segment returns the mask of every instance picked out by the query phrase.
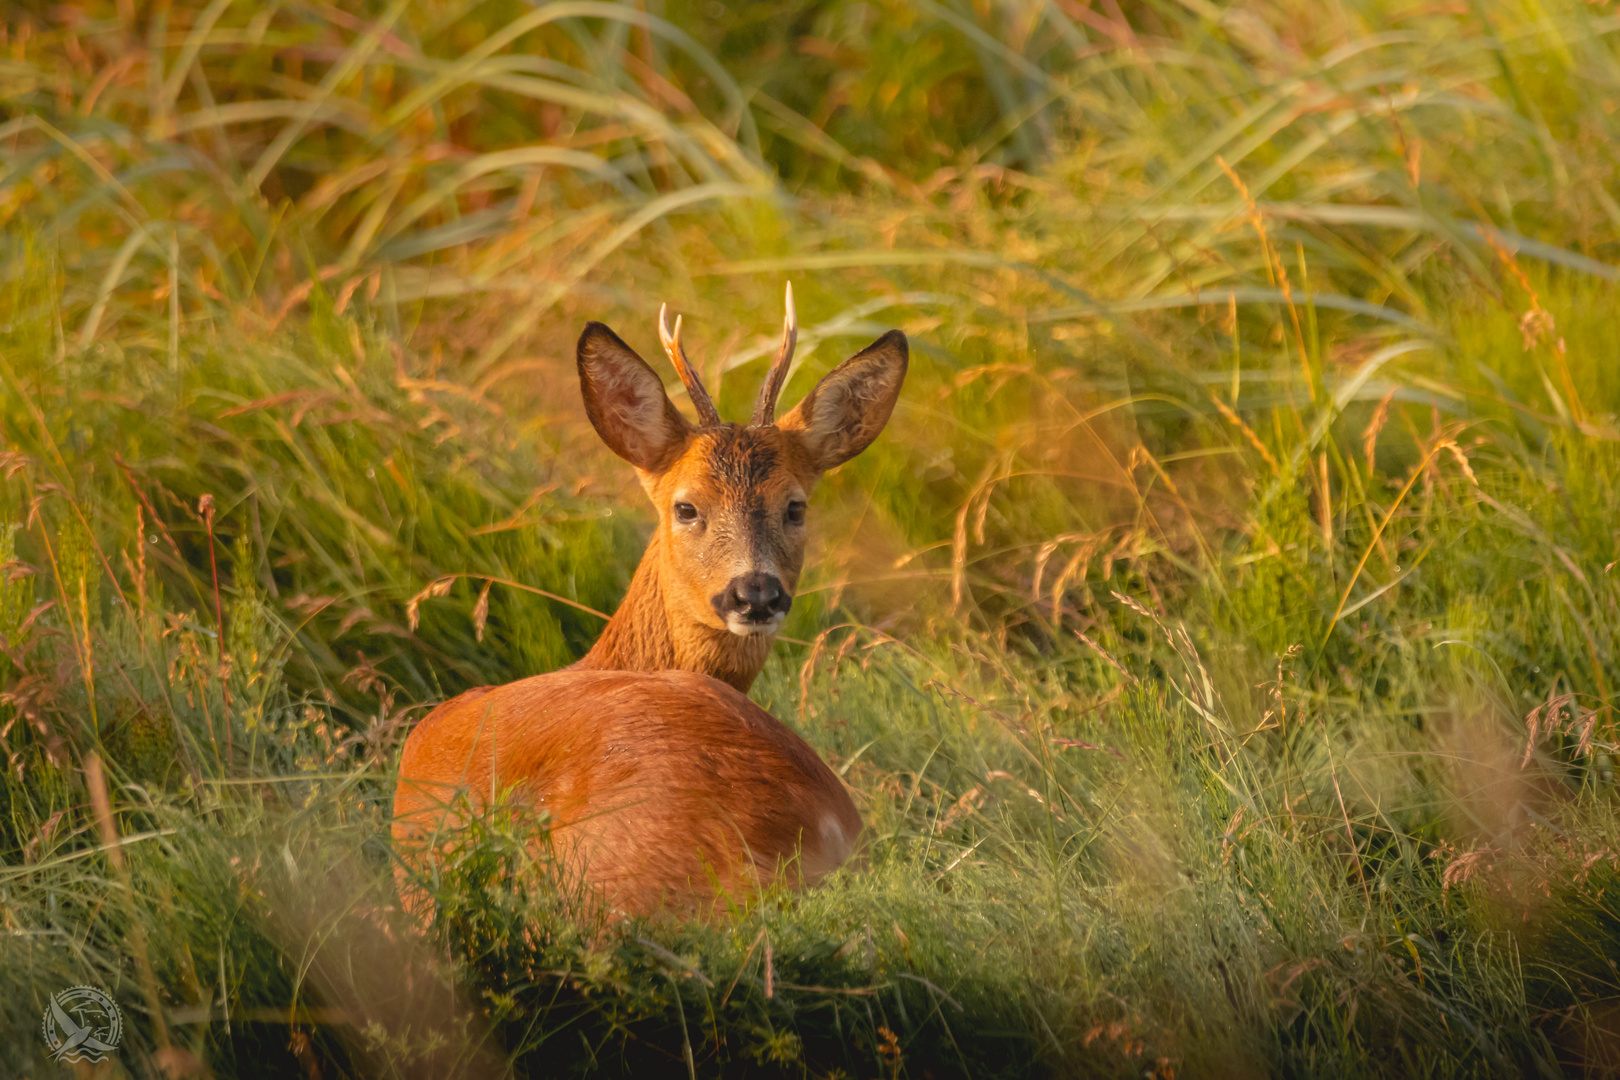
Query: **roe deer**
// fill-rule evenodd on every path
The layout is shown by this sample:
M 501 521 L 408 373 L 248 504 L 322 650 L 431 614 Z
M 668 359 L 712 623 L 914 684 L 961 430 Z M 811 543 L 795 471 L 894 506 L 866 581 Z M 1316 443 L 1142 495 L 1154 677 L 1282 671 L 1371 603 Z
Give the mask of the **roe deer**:
M 804 556 L 806 500 L 819 475 L 862 452 L 887 424 L 909 363 L 906 336 L 893 330 L 836 368 L 780 421 L 774 411 L 798 337 L 790 285 L 782 342 L 746 426 L 723 422 L 681 346 L 681 320 L 671 330 L 661 309 L 659 337 L 700 418 L 694 427 L 676 409 L 655 372 L 604 324 L 589 323 L 578 342 L 577 359 L 586 413 L 605 444 L 632 465 L 658 513 L 658 525 L 622 602 L 588 655 L 568 668 L 497 687 L 472 690 L 438 707 L 411 732 L 402 751 L 393 836 L 413 860 L 453 818 L 451 802 L 463 793 L 477 805 L 505 792 L 547 819 L 546 835 L 561 863 L 621 913 L 692 909 L 778 881 L 813 883 L 849 857 L 862 823 L 839 779 L 800 737 L 745 697 L 792 602 Z

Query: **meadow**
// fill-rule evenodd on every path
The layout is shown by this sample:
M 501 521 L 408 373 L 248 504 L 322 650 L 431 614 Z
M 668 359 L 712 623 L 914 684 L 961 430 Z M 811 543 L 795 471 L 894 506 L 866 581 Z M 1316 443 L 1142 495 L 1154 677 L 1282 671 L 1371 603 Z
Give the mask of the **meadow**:
M 79 983 L 106 987 L 126 1017 L 119 1053 L 88 1075 L 255 1077 L 802 1076 L 823 1078 L 1605 1076 L 1620 1070 L 1620 822 L 1615 793 L 1620 565 L 1620 11 L 1605 0 L 962 0 L 161 2 L 7 7 L 0 58 L 0 1074 L 56 1076 L 39 1025 L 51 994 Z M 784 403 L 891 326 L 911 338 L 909 382 L 885 435 L 814 493 L 805 583 L 753 698 L 803 735 L 848 782 L 868 828 L 867 856 L 814 891 L 745 897 L 718 922 L 619 922 L 580 916 L 525 843 L 535 821 L 494 811 L 431 877 L 425 925 L 398 912 L 387 823 L 400 741 L 431 706 L 463 689 L 554 669 L 583 654 L 626 586 L 654 518 L 629 469 L 600 444 L 581 411 L 572 347 L 585 320 L 604 320 L 652 360 L 658 305 L 669 302 L 724 415 L 744 416 L 775 344 L 786 280 L 797 291 L 801 341 Z

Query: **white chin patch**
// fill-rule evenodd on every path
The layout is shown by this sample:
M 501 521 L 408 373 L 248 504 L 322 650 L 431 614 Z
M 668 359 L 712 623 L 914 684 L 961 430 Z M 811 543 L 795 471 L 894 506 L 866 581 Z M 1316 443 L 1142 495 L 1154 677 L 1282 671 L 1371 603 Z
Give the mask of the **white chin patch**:
M 785 618 L 785 614 L 775 614 L 767 622 L 753 622 L 736 615 L 727 617 L 727 627 L 733 634 L 744 637 L 774 634 L 779 628 Z

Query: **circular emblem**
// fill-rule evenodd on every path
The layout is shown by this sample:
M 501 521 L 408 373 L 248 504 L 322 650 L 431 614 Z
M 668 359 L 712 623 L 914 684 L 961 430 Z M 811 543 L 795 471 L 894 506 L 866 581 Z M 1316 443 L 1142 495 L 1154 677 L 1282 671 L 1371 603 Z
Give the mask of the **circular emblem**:
M 61 991 L 51 998 L 43 1017 L 42 1030 L 44 1040 L 54 1061 L 100 1063 L 118 1046 L 122 1035 L 122 1016 L 118 1005 L 106 992 L 98 988 L 81 985 Z

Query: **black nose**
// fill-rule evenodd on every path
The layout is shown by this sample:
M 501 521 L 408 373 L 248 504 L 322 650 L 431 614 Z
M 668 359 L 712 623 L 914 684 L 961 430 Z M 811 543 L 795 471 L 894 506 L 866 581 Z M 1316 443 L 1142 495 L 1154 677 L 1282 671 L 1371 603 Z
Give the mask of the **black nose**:
M 734 578 L 721 593 L 712 598 L 711 603 L 718 615 L 724 620 L 737 615 L 750 622 L 766 622 L 776 615 L 786 613 L 791 607 L 792 597 L 787 593 L 778 577 L 759 571 Z

